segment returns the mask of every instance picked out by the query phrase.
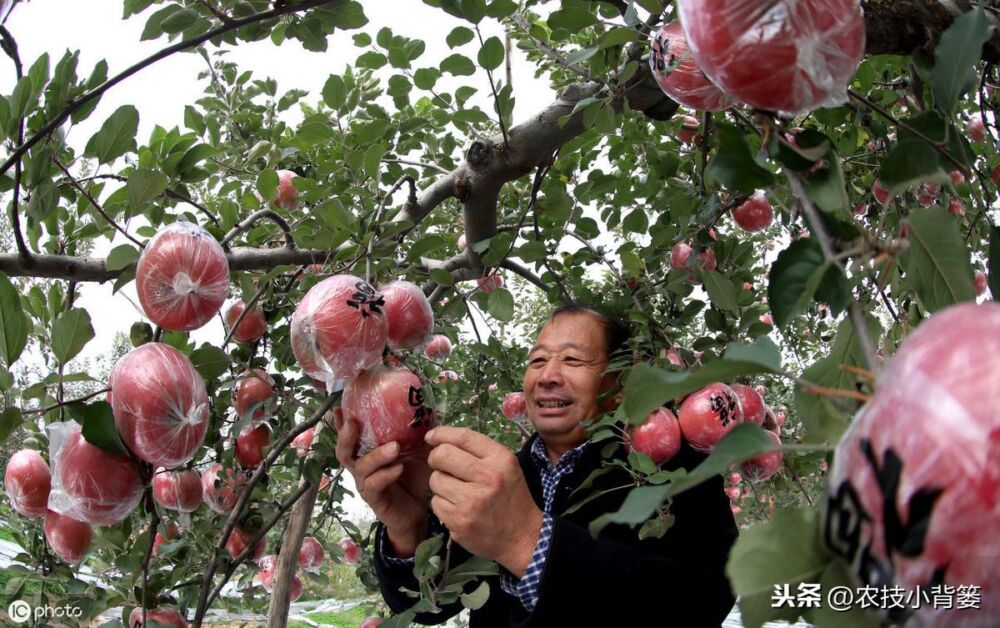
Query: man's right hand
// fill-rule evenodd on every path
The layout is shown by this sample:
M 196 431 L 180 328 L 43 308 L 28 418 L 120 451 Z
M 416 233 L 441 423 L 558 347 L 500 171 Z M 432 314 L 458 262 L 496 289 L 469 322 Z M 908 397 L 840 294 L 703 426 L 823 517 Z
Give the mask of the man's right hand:
M 336 456 L 341 465 L 351 473 L 360 496 L 372 509 L 377 517 L 386 527 L 387 537 L 397 558 L 408 558 L 414 555 L 417 545 L 428 537 L 427 516 L 432 495 L 429 486 L 430 469 L 426 461 L 430 448 L 425 445 L 418 455 L 399 458 L 399 443 L 391 442 L 380 446 L 360 458 L 354 457 L 360 430 L 358 423 L 353 420 L 341 418 L 341 413 L 334 413 L 338 435 L 336 450 Z

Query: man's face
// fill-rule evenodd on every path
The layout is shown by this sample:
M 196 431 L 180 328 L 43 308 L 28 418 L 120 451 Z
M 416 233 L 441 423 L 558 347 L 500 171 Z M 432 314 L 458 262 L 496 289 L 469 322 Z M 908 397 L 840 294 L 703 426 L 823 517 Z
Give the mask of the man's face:
M 585 431 L 579 422 L 592 418 L 609 409 L 609 401 L 600 398 L 614 385 L 614 375 L 603 375 L 608 365 L 604 327 L 596 317 L 585 313 L 568 313 L 559 315 L 545 325 L 528 357 L 528 365 L 523 380 L 528 416 L 541 436 L 574 442 L 582 442 L 586 439 Z

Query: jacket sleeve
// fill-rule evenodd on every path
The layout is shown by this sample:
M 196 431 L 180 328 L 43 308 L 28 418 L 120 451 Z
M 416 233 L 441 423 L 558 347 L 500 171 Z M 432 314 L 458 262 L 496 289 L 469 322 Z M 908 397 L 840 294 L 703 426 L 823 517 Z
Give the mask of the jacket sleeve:
M 724 570 L 729 551 L 738 533 L 728 501 L 723 492 L 723 479 L 716 477 L 676 497 L 671 507 L 676 523 L 662 539 L 635 540 L 639 531 L 620 528 L 616 534 L 603 531 L 597 539 L 592 538 L 586 525 L 556 516 L 553 536 L 540 587 L 538 602 L 526 625 L 592 625 L 596 620 L 620 625 L 631 620 L 641 621 L 657 618 L 679 626 L 719 626 L 732 608 L 734 599 Z

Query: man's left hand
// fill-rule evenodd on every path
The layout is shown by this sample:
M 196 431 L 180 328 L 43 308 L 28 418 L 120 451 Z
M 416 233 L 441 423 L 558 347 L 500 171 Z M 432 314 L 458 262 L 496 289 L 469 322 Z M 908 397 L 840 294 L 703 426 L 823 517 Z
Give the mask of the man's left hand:
M 542 524 L 542 513 L 533 500 L 516 456 L 502 445 L 484 435 L 469 429 L 446 426 L 439 426 L 426 435 L 426 440 L 433 448 L 427 459 L 432 471 L 429 484 L 433 494 L 431 506 L 435 514 L 448 528 L 454 540 L 475 555 L 495 560 L 518 578 L 523 576 L 537 544 Z

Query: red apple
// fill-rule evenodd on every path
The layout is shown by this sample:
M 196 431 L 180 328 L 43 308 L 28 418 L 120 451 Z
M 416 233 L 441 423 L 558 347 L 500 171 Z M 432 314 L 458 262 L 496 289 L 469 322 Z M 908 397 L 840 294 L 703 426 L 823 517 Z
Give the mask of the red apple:
M 688 282 L 697 282 L 697 276 L 694 268 L 688 266 L 688 262 L 693 250 L 689 243 L 682 241 L 677 243 L 672 247 L 670 264 L 672 269 L 684 271 L 688 274 Z M 698 256 L 698 264 L 702 269 L 711 271 L 716 269 L 716 258 L 713 250 L 709 248 L 701 251 Z
M 733 210 L 733 217 L 736 223 L 744 230 L 752 233 L 766 229 L 773 222 L 774 214 L 772 206 L 763 192 L 757 192 L 743 203 Z
M 256 427 L 248 425 L 242 429 L 236 440 L 236 458 L 243 467 L 249 469 L 257 467 L 264 459 L 264 448 L 270 443 L 271 429 L 266 423 Z
M 996 166 L 991 173 L 991 181 L 996 185 L 1000 185 L 1000 165 Z
M 277 172 L 279 180 L 277 191 L 277 197 L 273 203 L 278 207 L 287 210 L 295 209 L 297 203 L 297 199 L 299 192 L 292 180 L 298 176 L 294 171 L 288 170 L 280 170 Z
M 175 609 L 167 607 L 159 607 L 146 610 L 146 624 L 153 625 L 149 622 L 154 622 L 173 628 L 188 628 L 188 624 L 183 615 Z M 130 613 L 128 628 L 143 628 L 143 608 L 137 607 Z
M 728 386 L 721 383 L 714 383 L 688 396 L 681 405 L 678 416 L 682 433 L 691 447 L 699 451 L 708 452 L 737 424 L 743 421 L 743 415 L 738 395 Z
M 760 316 L 759 321 L 767 325 L 773 326 L 774 324 L 773 318 L 771 314 L 767 313 Z
M 90 524 L 75 519 L 69 516 L 62 515 L 52 510 L 48 510 L 44 518 L 44 534 L 49 545 L 56 554 L 63 560 L 69 563 L 75 563 L 80 561 L 90 547 L 93 537 L 93 530 Z
M 380 287 L 380 291 L 384 299 L 384 311 L 388 324 L 387 343 L 393 351 L 418 348 L 426 344 L 431 340 L 434 324 L 434 315 L 430 304 L 420 287 L 408 281 L 395 281 Z
M 498 269 L 494 269 L 494 270 L 487 272 L 484 276 L 477 278 L 478 287 L 485 293 L 489 293 L 498 288 L 503 286 L 502 278 Z
M 968 137 L 972 142 L 977 143 L 985 141 L 986 137 L 986 128 L 983 120 L 980 114 L 974 114 L 970 116 L 967 128 Z
M 243 318 L 233 334 L 233 338 L 240 342 L 248 343 L 256 341 L 263 337 L 268 328 L 263 312 L 255 305 Z M 232 329 L 243 312 L 245 307 L 242 300 L 236 300 L 227 310 L 225 314 L 225 321 L 228 329 Z
M 254 407 L 251 423 L 256 424 L 266 419 L 269 414 L 268 409 L 264 404 L 274 397 L 274 381 L 263 369 L 252 369 L 244 372 L 240 380 L 234 385 L 232 394 L 234 407 L 238 420 L 242 420 Z
M 854 215 L 859 216 L 866 216 L 869 210 L 869 206 L 865 203 L 861 203 L 854 207 L 853 211 Z
M 291 444 L 297 451 L 297 456 L 304 457 L 308 455 L 312 443 L 315 436 L 315 428 L 311 428 L 304 431 L 297 436 L 293 440 Z
M 344 390 L 342 403 L 345 419 L 357 420 L 360 426 L 359 455 L 363 455 L 378 446 L 393 441 L 398 442 L 402 453 L 413 452 L 422 446 L 425 433 L 435 424 L 435 412 L 425 405 L 423 383 L 417 375 L 405 368 L 380 367 L 369 371 L 362 371 Z
M 166 471 L 161 468 L 154 475 L 152 482 L 154 500 L 166 509 L 182 512 L 194 512 L 202 502 L 202 482 L 200 474 L 195 469 L 188 469 L 180 471 Z
M 875 198 L 880 204 L 884 205 L 888 204 L 891 196 L 889 190 L 883 186 L 879 180 L 875 180 L 872 187 L 872 192 Z
M 959 170 L 954 170 L 949 173 L 950 180 L 953 186 L 956 186 L 965 181 L 965 177 L 963 173 Z
M 964 205 L 961 202 L 957 197 L 951 197 L 949 202 L 948 212 L 954 215 L 959 216 L 964 215 L 965 211 Z
M 980 296 L 985 293 L 988 286 L 987 277 L 982 271 L 976 270 L 974 274 L 974 283 L 976 296 Z
M 298 566 L 307 571 L 317 572 L 325 557 L 325 553 L 321 544 L 313 536 L 306 536 L 303 539 L 299 554 Z
M 134 511 L 142 496 L 143 488 L 137 466 L 127 457 L 106 452 L 87 442 L 82 435 L 80 425 L 75 423 L 50 424 L 50 431 L 54 456 L 54 479 L 58 481 L 50 496 L 49 506 L 77 520 L 96 525 L 110 525 L 122 521 Z
M 51 473 L 48 465 L 37 451 L 25 449 L 13 454 L 8 461 L 4 476 L 5 492 L 14 510 L 25 517 L 40 518 L 46 515 L 48 499 L 51 488 Z
M 741 467 L 744 475 L 752 482 L 756 483 L 765 481 L 772 477 L 782 465 L 783 455 L 781 450 L 765 453 L 743 462 Z M 764 433 L 773 443 L 780 446 L 780 438 L 773 432 L 765 430 Z
M 382 624 L 384 618 L 372 616 L 364 619 L 361 623 L 358 628 L 376 628 Z
M 458 381 L 460 378 L 458 374 L 454 371 L 450 370 L 444 370 L 439 373 L 438 379 L 439 383 L 444 383 L 448 381 Z
M 166 522 L 163 528 L 163 532 L 157 531 L 154 536 L 153 551 L 153 555 L 159 555 L 159 550 L 160 546 L 170 540 L 179 539 L 180 531 L 174 522 Z
M 742 285 L 742 290 L 745 291 L 751 291 L 752 289 L 752 284 L 749 282 L 744 282 Z
M 729 496 L 732 501 L 736 501 L 740 498 L 741 492 L 738 486 L 730 486 L 725 489 L 725 493 Z
M 467 247 L 467 239 L 464 233 L 459 236 L 457 243 L 458 251 L 464 251 Z
M 294 354 L 306 374 L 327 384 L 328 391 L 338 389 L 364 369 L 380 364 L 389 326 L 384 313 L 384 298 L 366 282 L 351 275 L 342 274 L 329 277 L 312 287 L 297 307 L 291 322 L 291 342 Z
M 257 561 L 260 569 L 259 576 L 261 584 L 265 590 L 270 593 L 272 590 L 272 581 L 274 568 L 277 563 L 277 555 L 267 555 Z
M 505 417 L 511 420 L 520 421 L 524 421 L 527 417 L 526 400 L 524 392 L 513 392 L 506 395 L 502 403 L 502 411 Z
M 674 366 L 678 366 L 683 368 L 685 365 L 682 357 L 679 352 L 675 347 L 671 347 L 663 352 L 663 356 L 668 362 L 670 364 Z
M 242 475 L 230 468 L 224 470 L 221 464 L 213 463 L 202 473 L 202 481 L 203 499 L 210 509 L 219 514 L 228 514 L 236 505 L 242 492 L 245 481 Z
M 226 255 L 218 241 L 200 226 L 185 222 L 175 222 L 158 232 L 147 244 L 139 258 L 136 269 L 136 289 L 143 310 L 153 323 L 169 330 L 188 331 L 199 328 L 219 312 L 228 292 L 229 282 L 229 267 Z
M 171 346 L 161 343 L 151 342 L 134 349 L 125 356 L 115 374 L 113 387 L 115 424 L 125 443 L 136 456 L 152 465 L 173 468 L 184 464 L 192 458 L 202 444 L 209 425 L 210 409 L 204 381 L 187 356 Z
M 361 553 L 361 549 L 351 538 L 343 538 L 338 544 L 343 552 L 343 562 L 346 564 L 355 564 L 359 561 Z
M 647 417 L 641 425 L 631 427 L 626 442 L 627 448 L 648 455 L 655 463 L 659 464 L 670 459 L 677 454 L 681 446 L 681 429 L 676 416 L 670 410 L 660 407 Z
M 678 3 L 678 12 L 694 60 L 704 73 L 725 93 L 755 108 L 797 114 L 846 102 L 848 85 L 862 59 L 865 49 L 865 24 L 860 4 L 855 0 L 827 0 L 821 3 L 781 0 L 765 3 L 748 3 L 744 0 L 684 0 Z
M 242 554 L 249 546 L 256 532 L 247 531 L 239 527 L 235 527 L 232 531 L 225 545 L 226 550 L 234 560 Z M 256 543 L 252 552 L 248 557 L 249 561 L 253 562 L 262 558 L 266 549 L 266 537 L 261 537 Z
M 711 83 L 692 58 L 680 23 L 676 21 L 664 24 L 658 31 L 653 33 L 649 63 L 653 75 L 663 92 L 678 103 L 694 110 L 715 111 L 727 108 L 733 103 L 718 87 Z
M 729 477 L 730 482 L 735 485 L 737 485 L 742 481 L 742 477 L 740 473 L 736 472 L 732 472 Z
M 763 400 L 756 390 L 749 386 L 737 383 L 729 385 L 735 394 L 739 397 L 745 423 L 746 422 L 752 422 L 762 427 L 765 417 L 765 405 Z
M 440 334 L 433 336 L 431 340 L 424 349 L 425 354 L 428 358 L 436 360 L 443 360 L 450 356 L 452 350 L 452 346 L 448 337 Z
M 685 115 L 681 119 L 681 128 L 679 129 L 677 137 L 685 145 L 700 144 L 700 137 L 699 130 L 700 124 L 697 118 Z

